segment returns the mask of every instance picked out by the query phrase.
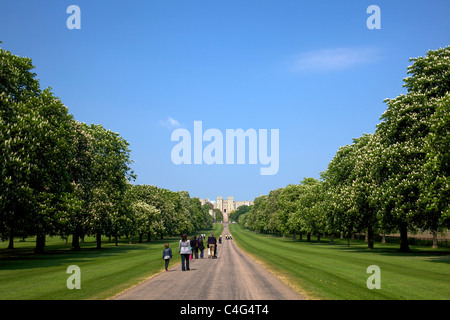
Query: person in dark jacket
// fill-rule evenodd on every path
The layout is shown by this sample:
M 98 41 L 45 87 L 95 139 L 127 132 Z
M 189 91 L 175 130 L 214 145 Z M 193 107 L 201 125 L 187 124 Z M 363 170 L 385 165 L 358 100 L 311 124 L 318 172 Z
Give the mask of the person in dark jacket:
M 203 259 L 204 249 L 205 249 L 204 244 L 203 238 L 200 236 L 199 235 L 198 242 L 198 248 L 200 251 L 200 258 Z
M 192 258 L 198 259 L 198 241 L 196 236 L 194 236 L 190 243 L 192 250 Z
M 216 258 L 216 254 L 215 256 L 216 250 L 215 251 L 217 242 L 216 238 L 215 238 L 213 233 L 212 232 L 210 237 L 208 237 L 208 245 L 210 249 L 210 255 L 212 259 Z
M 165 270 L 167 273 L 168 269 L 169 262 L 172 257 L 172 251 L 170 247 L 169 249 L 169 243 L 166 243 L 165 245 L 165 249 L 163 251 L 163 256 L 162 254 L 164 261 L 165 259 Z

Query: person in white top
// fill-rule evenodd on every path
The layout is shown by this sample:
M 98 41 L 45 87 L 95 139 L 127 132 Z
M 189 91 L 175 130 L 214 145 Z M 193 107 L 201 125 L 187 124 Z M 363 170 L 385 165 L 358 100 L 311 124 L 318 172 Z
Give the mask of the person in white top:
M 179 250 L 177 251 L 181 254 L 182 264 L 181 262 L 182 270 L 183 271 L 190 270 L 189 265 L 189 257 L 192 252 L 190 245 L 190 241 L 188 238 L 187 234 L 183 234 L 182 239 L 179 244 Z

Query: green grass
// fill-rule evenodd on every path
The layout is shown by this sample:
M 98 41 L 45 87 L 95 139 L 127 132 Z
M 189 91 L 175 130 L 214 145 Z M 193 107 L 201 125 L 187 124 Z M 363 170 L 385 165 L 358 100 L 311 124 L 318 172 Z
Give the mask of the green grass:
M 450 299 L 450 251 L 442 249 L 433 249 L 425 247 L 412 247 L 411 253 L 398 253 L 398 244 L 376 244 L 373 250 L 367 249 L 367 244 L 363 241 L 352 241 L 349 248 L 346 240 L 335 240 L 335 245 L 330 245 L 328 239 L 323 239 L 320 243 L 303 240 L 297 240 L 260 234 L 247 230 L 238 225 L 230 225 L 230 231 L 237 244 L 298 290 L 311 299 L 367 300 L 384 299 L 405 300 L 409 299 L 424 300 Z M 380 267 L 381 281 L 381 289 L 368 289 L 366 283 L 371 274 L 365 273 L 369 265 L 376 265 Z
M 51 238 L 47 237 L 46 248 L 46 253 L 41 255 L 34 255 L 33 251 L 35 244 L 31 237 L 24 242 L 15 242 L 15 249 L 11 250 L 6 249 L 8 244 L 4 242 L 0 243 L 0 300 L 16 299 L 21 300 L 53 300 L 106 299 L 164 270 L 164 263 L 162 259 L 162 252 L 167 241 L 173 251 L 173 258 L 170 263 L 170 267 L 180 262 L 180 256 L 177 252 L 179 237 L 171 238 L 149 242 L 131 244 L 125 239 L 119 242 L 119 246 L 115 246 L 114 242 L 109 242 L 105 239 L 100 250 L 96 249 L 95 239 L 87 237 L 85 243 L 81 243 L 82 251 L 70 251 L 70 241 L 67 245 L 58 237 Z M 65 273 L 69 265 L 79 265 L 81 272 L 81 290 L 74 289 L 69 290 L 65 284 L 70 274 Z M 220 224 L 215 224 L 214 229 L 201 231 L 197 233 L 208 233 L 213 232 L 218 235 L 224 227 Z

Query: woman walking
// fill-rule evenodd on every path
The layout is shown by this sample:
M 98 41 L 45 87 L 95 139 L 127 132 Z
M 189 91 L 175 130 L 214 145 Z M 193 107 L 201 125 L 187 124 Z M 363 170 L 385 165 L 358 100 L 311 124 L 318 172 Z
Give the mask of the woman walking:
M 189 265 L 189 257 L 192 252 L 190 244 L 190 240 L 188 238 L 187 234 L 183 234 L 182 239 L 179 244 L 179 250 L 177 251 L 181 254 L 182 266 L 182 271 L 189 270 L 190 270 Z

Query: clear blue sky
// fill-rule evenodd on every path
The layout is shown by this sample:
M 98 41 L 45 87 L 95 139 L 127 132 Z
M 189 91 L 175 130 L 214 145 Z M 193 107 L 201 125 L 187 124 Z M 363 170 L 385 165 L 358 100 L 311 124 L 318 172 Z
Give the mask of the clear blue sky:
M 4 48 L 18 55 L 32 58 L 43 89 L 49 85 L 78 121 L 101 124 L 106 128 L 117 132 L 129 142 L 138 184 L 150 184 L 176 191 L 187 190 L 191 196 L 214 199 L 219 195 L 234 195 L 235 200 L 251 200 L 274 189 L 298 182 L 305 177 L 319 177 L 340 146 L 348 144 L 364 133 L 373 133 L 386 106 L 382 100 L 404 93 L 403 82 L 410 57 L 424 56 L 428 50 L 448 46 L 450 38 L 450 4 L 448 0 L 416 1 L 346 0 L 342 1 L 230 0 L 113 1 L 109 0 L 2 0 L 0 4 L 0 39 Z M 225 133 L 225 129 L 280 129 L 280 167 L 277 175 L 260 176 L 260 165 L 174 165 L 171 160 L 171 150 L 176 143 L 170 140 L 172 131 L 179 126 L 193 133 L 194 120 L 203 121 L 203 129 L 216 128 Z M 74 4 L 81 8 L 81 30 L 70 30 L 66 27 L 67 7 Z M 381 10 L 381 30 L 369 30 L 366 25 L 368 5 L 377 4 Z

